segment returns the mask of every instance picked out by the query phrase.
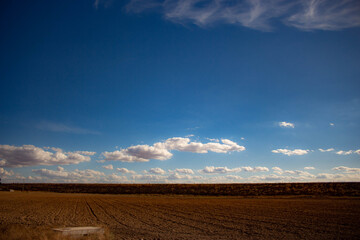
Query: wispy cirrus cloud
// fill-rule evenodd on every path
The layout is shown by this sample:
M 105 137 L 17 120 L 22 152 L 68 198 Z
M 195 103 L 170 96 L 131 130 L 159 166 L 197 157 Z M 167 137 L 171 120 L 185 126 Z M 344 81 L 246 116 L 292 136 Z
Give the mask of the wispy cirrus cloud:
M 217 23 L 231 24 L 264 31 L 272 31 L 272 22 L 276 21 L 303 30 L 338 30 L 360 26 L 360 3 L 356 0 L 346 0 L 342 1 L 332 0 L 243 0 L 236 1 L 222 0 L 132 0 L 125 6 L 128 12 L 140 13 L 149 10 L 154 10 L 160 12 L 166 20 L 182 24 L 191 23 L 201 27 L 207 27 Z
M 78 127 L 70 126 L 61 123 L 47 122 L 49 121 L 44 121 L 36 125 L 36 128 L 47 131 L 56 132 L 70 133 L 77 134 L 92 134 L 97 135 L 101 134 L 100 132 L 87 129 Z
M 300 1 L 302 7 L 295 13 L 285 19 L 285 23 L 289 25 L 300 29 L 307 30 L 339 30 L 347 28 L 356 27 L 360 27 L 360 5 L 359 1 L 355 0 L 310 0 L 306 1 Z

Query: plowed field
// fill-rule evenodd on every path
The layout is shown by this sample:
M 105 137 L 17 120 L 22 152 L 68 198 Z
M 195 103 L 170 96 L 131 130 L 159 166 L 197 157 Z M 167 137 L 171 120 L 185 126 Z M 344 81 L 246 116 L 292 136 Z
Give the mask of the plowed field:
M 211 197 L 139 195 L 68 194 L 36 192 L 0 192 L 0 225 L 9 226 L 16 224 L 31 227 L 45 226 L 50 227 L 91 226 L 105 226 L 113 235 L 115 239 L 360 239 L 360 198 L 351 197 L 347 198 L 334 197 L 330 198 L 272 197 L 253 198 L 233 197 Z

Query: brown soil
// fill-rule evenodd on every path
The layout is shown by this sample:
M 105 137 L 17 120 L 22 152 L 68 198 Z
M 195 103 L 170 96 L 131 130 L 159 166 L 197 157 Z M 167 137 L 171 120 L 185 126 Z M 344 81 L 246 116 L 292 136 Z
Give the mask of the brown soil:
M 360 198 L 352 197 L 329 197 L 325 198 L 297 197 L 259 197 L 255 198 L 233 197 L 208 197 L 153 195 L 121 195 L 77 194 L 50 193 L 38 192 L 0 192 L 0 225 L 4 228 L 14 226 L 25 226 L 29 228 L 41 228 L 83 226 L 103 226 L 109 230 L 114 239 L 360 239 Z

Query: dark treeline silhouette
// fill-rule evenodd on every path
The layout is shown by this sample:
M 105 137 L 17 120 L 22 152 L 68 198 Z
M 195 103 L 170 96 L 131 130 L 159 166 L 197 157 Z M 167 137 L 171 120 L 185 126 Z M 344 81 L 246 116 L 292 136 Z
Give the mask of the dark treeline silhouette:
M 64 193 L 87 193 L 110 194 L 171 194 L 194 195 L 210 195 L 217 196 L 221 195 L 228 196 L 265 196 L 288 195 L 315 195 L 338 196 L 360 196 L 360 182 L 336 183 L 270 183 L 248 184 L 97 184 L 45 183 L 9 183 L 0 185 L 0 190 L 7 191 L 11 189 L 21 191 L 44 191 Z

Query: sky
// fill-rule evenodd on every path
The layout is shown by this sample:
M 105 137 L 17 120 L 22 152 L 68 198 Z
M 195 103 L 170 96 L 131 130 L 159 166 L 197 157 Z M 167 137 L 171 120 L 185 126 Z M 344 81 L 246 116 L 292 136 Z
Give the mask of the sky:
M 224 183 L 360 181 L 360 3 L 356 0 L 238 0 L 109 0 L 17 1 L 3 0 L 0 5 L 0 175 L 2 182 L 163 183 Z

